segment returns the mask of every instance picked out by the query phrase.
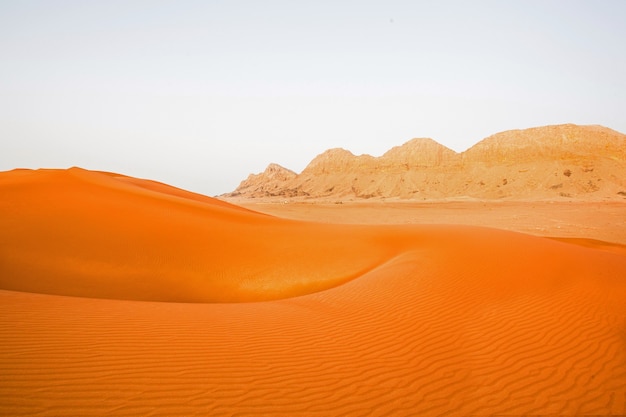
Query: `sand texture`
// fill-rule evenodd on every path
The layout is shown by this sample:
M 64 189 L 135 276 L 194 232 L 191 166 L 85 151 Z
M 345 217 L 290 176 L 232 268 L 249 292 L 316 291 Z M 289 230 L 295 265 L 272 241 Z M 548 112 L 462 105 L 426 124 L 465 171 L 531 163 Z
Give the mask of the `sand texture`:
M 626 415 L 626 247 L 589 237 L 553 239 L 502 229 L 456 224 L 343 224 L 279 218 L 146 180 L 75 168 L 67 170 L 14 170 L 0 175 L 0 414 L 50 416 L 208 416 L 284 415 L 295 416 L 531 415 Z
M 379 201 L 368 201 L 348 202 L 340 204 L 311 202 L 293 202 L 288 204 L 261 202 L 254 199 L 240 200 L 242 207 L 280 217 L 304 221 L 345 224 L 437 224 L 483 226 L 525 233 L 539 236 L 578 239 L 592 239 L 626 245 L 626 201 L 610 201 L 604 202 L 579 200 L 575 201 L 501 201 L 497 200 L 439 201 L 420 202 L 404 201 L 383 202 Z

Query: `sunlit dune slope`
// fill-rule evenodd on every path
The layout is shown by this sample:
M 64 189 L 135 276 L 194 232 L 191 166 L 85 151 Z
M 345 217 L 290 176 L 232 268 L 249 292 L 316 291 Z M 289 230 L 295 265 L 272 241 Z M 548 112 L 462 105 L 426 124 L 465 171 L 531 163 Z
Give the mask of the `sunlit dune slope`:
M 2 274 L 0 284 L 2 289 L 101 298 L 189 302 L 223 302 L 268 300 L 302 295 L 333 287 L 380 267 L 393 258 L 410 251 L 440 246 L 448 252 L 460 242 L 474 246 L 482 238 L 498 249 L 499 232 L 476 229 L 466 233 L 461 228 L 334 225 L 292 221 L 273 217 L 159 183 L 115 174 L 73 168 L 68 170 L 17 170 L 0 174 L 2 234 L 0 240 Z M 521 235 L 505 234 L 504 241 L 530 240 L 520 244 L 535 247 L 546 242 Z M 607 244 L 600 243 L 587 245 L 607 249 Z M 456 261 L 466 251 L 459 248 Z M 464 241 L 459 235 L 471 237 Z
M 161 184 L 112 174 L 74 169 L 0 172 L 0 394 L 0 414 L 56 416 L 137 415 L 147 416 L 266 415 L 312 416 L 515 415 L 626 415 L 626 255 L 622 246 L 589 239 L 556 240 L 488 228 L 450 225 L 350 226 L 289 221 L 254 212 Z
M 388 247 L 372 240 L 374 236 L 358 227 L 331 227 L 284 220 L 257 213 L 211 198 L 194 194 L 158 183 L 111 174 L 74 168 L 67 170 L 14 171 L 0 175 L 2 233 L 0 240 L 2 271 L 0 286 L 5 289 L 104 298 L 185 302 L 251 301 L 300 295 L 334 286 L 369 270 L 392 255 Z

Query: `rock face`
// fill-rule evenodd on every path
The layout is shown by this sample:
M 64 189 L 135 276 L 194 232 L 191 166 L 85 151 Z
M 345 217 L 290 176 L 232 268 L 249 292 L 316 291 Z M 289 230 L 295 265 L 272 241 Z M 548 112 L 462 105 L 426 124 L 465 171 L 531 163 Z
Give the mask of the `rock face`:
M 235 191 L 222 197 L 233 197 L 281 199 L 297 197 L 333 201 L 370 198 L 430 199 L 437 198 L 498 198 L 541 199 L 559 198 L 626 199 L 626 135 L 601 126 L 582 126 L 567 124 L 501 132 L 481 141 L 463 153 L 457 153 L 430 139 L 413 139 L 400 146 L 394 147 L 381 156 L 355 155 L 345 149 L 330 149 L 319 155 L 299 174 L 272 163 L 263 173 L 249 176 Z
M 483 140 L 462 154 L 463 159 L 469 162 L 480 162 L 497 165 L 505 163 L 523 163 L 568 160 L 597 159 L 604 157 L 612 159 L 626 159 L 625 135 L 610 129 L 600 126 L 579 126 L 571 124 L 567 124 L 501 132 Z
M 297 177 L 296 173 L 277 164 L 272 163 L 261 174 L 250 174 L 246 180 L 242 181 L 236 190 L 228 195 L 233 197 L 241 195 L 252 198 L 269 196 L 282 195 L 285 193 L 283 185 Z
M 442 145 L 431 139 L 425 138 L 421 139 L 413 139 L 400 146 L 395 147 L 386 152 L 380 159 L 381 164 L 388 167 L 398 167 L 408 169 L 415 169 L 453 165 L 458 161 L 458 154 L 454 151 Z

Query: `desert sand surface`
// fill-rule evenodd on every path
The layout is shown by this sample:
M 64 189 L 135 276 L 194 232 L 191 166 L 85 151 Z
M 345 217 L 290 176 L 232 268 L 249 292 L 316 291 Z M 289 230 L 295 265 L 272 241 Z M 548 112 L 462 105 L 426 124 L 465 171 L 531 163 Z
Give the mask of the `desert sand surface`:
M 623 202 L 617 201 L 542 201 L 488 200 L 456 201 L 436 200 L 425 202 L 403 201 L 373 201 L 332 203 L 315 201 L 282 203 L 261 202 L 256 199 L 229 199 L 239 205 L 256 211 L 291 219 L 327 223 L 364 224 L 451 224 L 481 226 L 514 231 L 545 237 L 578 238 L 593 239 L 626 245 L 626 198 Z
M 478 209 L 459 216 L 460 208 L 422 207 L 273 205 L 279 217 L 209 198 L 150 181 L 76 168 L 65 170 L 16 170 L 0 174 L 0 415 L 238 416 L 271 415 L 308 416 L 517 415 L 626 415 L 626 256 L 622 231 L 576 232 L 576 210 L 553 218 L 542 207 L 543 222 L 501 215 L 530 213 L 511 206 L 492 216 Z M 597 221 L 593 227 L 623 228 L 623 206 L 615 204 L 597 216 L 619 215 Z M 523 227 L 544 227 L 540 234 Z M 568 230 L 555 235 L 556 225 Z

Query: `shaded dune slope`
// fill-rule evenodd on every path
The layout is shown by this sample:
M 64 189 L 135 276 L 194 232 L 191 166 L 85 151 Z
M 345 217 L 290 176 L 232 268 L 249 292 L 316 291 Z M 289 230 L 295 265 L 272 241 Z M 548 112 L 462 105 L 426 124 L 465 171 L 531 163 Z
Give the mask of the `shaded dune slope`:
M 622 247 L 588 239 L 572 243 L 486 228 L 434 225 L 372 227 L 327 225 L 280 220 L 160 184 L 73 168 L 68 171 L 11 172 L 0 175 L 2 224 L 0 310 L 0 411 L 12 415 L 318 415 L 601 415 L 626 414 L 626 258 Z M 228 303 L 222 301 L 255 301 L 269 298 L 273 301 Z

